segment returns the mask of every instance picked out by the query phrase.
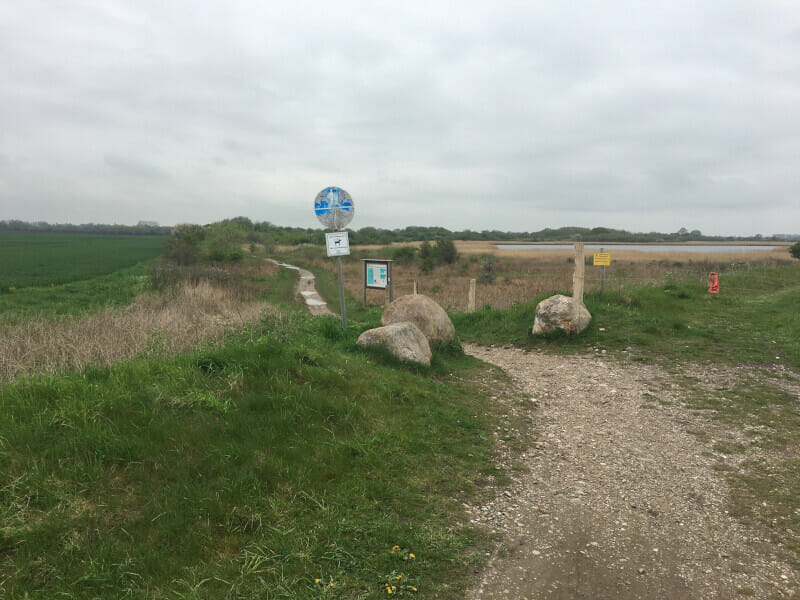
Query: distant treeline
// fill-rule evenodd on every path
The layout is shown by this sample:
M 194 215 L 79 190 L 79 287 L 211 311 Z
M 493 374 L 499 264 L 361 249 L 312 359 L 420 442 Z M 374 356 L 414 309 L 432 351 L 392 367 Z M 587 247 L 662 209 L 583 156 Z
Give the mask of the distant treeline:
M 689 231 L 683 228 L 675 233 L 643 232 L 633 232 L 602 227 L 591 228 L 575 227 L 547 228 L 534 232 L 513 232 L 494 230 L 474 231 L 470 230 L 452 231 L 442 227 L 409 226 L 401 229 L 386 229 L 367 227 L 350 231 L 350 241 L 353 245 L 376 244 L 382 245 L 415 241 L 435 241 L 441 239 L 472 241 L 501 241 L 544 242 L 580 240 L 588 242 L 615 242 L 644 243 L 713 241 L 717 242 L 784 241 L 792 240 L 795 236 L 777 235 L 769 237 L 758 235 L 744 237 L 703 235 L 699 230 Z M 92 223 L 79 225 L 39 222 L 31 223 L 14 220 L 2 220 L 0 224 L 0 232 L 87 233 L 114 235 L 169 235 L 173 228 L 144 221 L 134 226 L 96 224 Z M 235 217 L 208 226 L 222 225 L 246 233 L 254 233 L 249 241 L 264 241 L 282 245 L 315 244 L 324 244 L 324 231 L 320 229 L 279 226 L 266 221 L 254 222 L 246 217 Z
M 135 226 L 121 225 L 98 224 L 92 223 L 75 225 L 71 224 L 52 224 L 45 222 L 26 222 L 18 220 L 0 220 L 0 232 L 11 233 L 55 233 L 78 234 L 119 235 L 145 235 L 149 236 L 156 235 L 169 235 L 172 227 L 160 226 L 156 223 L 150 222 L 141 222 Z

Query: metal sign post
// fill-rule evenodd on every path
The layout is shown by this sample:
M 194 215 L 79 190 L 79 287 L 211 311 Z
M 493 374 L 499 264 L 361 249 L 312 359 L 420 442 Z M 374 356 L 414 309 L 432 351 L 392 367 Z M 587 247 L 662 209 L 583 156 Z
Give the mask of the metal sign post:
M 314 208 L 317 219 L 328 229 L 340 230 L 332 233 L 326 233 L 327 257 L 336 256 L 339 284 L 340 308 L 343 329 L 347 330 L 347 324 L 342 264 L 342 257 L 350 254 L 348 233 L 341 230 L 349 224 L 354 215 L 354 204 L 349 194 L 344 190 L 334 186 L 325 188 L 316 195 Z
M 593 262 L 594 266 L 601 266 L 601 282 L 600 295 L 602 296 L 604 292 L 605 282 L 605 276 L 606 266 L 610 266 L 610 253 L 606 253 L 601 246 L 600 252 L 595 252 L 593 258 Z

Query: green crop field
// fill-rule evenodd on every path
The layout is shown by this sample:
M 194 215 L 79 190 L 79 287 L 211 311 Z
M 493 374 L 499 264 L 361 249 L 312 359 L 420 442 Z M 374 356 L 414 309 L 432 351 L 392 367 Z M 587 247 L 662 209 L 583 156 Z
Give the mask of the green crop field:
M 0 234 L 0 292 L 27 287 L 57 285 L 102 276 L 153 258 L 159 255 L 165 242 L 166 237 L 45 234 Z

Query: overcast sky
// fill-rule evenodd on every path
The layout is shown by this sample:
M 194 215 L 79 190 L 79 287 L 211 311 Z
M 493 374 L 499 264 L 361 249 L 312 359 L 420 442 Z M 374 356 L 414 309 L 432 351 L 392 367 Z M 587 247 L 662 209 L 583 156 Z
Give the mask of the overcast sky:
M 281 225 L 318 227 L 312 204 L 318 190 L 335 184 L 349 191 L 356 205 L 352 228 L 438 225 L 453 229 L 535 230 L 571 225 L 671 232 L 683 227 L 711 234 L 800 233 L 800 3 L 755 1 L 585 2 L 388 2 L 384 3 L 145 1 L 46 2 L 0 1 L 0 218 L 80 223 L 207 222 L 240 215 Z

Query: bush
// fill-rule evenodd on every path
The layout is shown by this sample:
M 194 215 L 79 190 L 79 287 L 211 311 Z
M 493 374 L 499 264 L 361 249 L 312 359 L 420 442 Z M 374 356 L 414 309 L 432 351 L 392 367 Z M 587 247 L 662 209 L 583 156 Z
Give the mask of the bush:
M 491 283 L 495 280 L 496 274 L 495 268 L 496 266 L 496 257 L 490 254 L 486 254 L 481 257 L 481 272 L 478 278 L 478 282 L 483 283 Z
M 435 267 L 435 263 L 433 257 L 429 256 L 422 259 L 419 267 L 422 272 L 427 274 L 432 272 Z
M 417 249 L 412 246 L 402 246 L 395 249 L 392 254 L 392 259 L 399 264 L 403 265 L 407 265 L 412 263 L 417 253 Z
M 796 242 L 795 244 L 790 247 L 789 251 L 792 256 L 797 259 L 800 259 L 800 242 Z
M 458 254 L 454 242 L 449 239 L 441 239 L 437 240 L 435 249 L 438 260 L 443 263 L 448 264 L 454 264 L 458 258 Z
M 206 237 L 205 230 L 200 225 L 182 224 L 173 228 L 170 238 L 166 244 L 164 250 L 164 257 L 180 265 L 188 265 L 193 264 L 199 261 L 201 257 L 201 246 Z
M 421 245 L 419 249 L 419 255 L 421 260 L 424 261 L 429 258 L 432 262 L 435 258 L 435 250 L 428 241 L 424 241 Z

